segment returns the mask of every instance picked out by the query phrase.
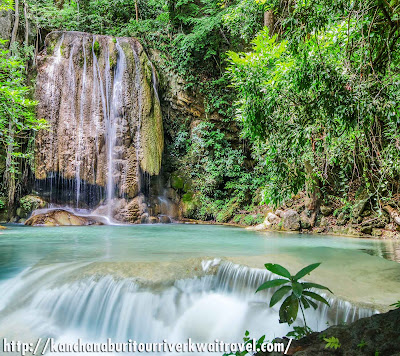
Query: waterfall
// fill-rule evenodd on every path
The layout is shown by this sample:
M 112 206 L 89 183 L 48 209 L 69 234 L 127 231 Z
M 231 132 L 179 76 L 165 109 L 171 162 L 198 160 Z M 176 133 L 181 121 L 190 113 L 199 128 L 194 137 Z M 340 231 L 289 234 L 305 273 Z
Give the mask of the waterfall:
M 125 55 L 117 38 L 116 46 L 118 53 L 116 67 L 114 73 L 114 77 L 112 93 L 111 106 L 110 114 L 107 121 L 107 148 L 108 164 L 107 187 L 106 189 L 107 193 L 108 212 L 109 218 L 112 218 L 111 213 L 111 206 L 114 195 L 115 184 L 114 181 L 115 159 L 115 150 L 117 135 L 117 127 L 120 123 L 118 122 L 122 119 L 123 113 L 123 98 L 124 94 L 123 89 L 123 76 L 126 69 L 126 60 Z
M 83 127 L 83 123 L 84 107 L 86 92 L 86 81 L 87 61 L 86 57 L 85 42 L 82 43 L 83 57 L 84 62 L 83 67 L 83 73 L 81 89 L 80 108 L 80 112 L 79 117 L 80 117 L 77 135 L 78 139 L 76 153 L 76 207 L 79 207 L 80 190 L 81 186 L 80 172 L 82 161 L 82 145 Z
M 132 338 L 139 342 L 184 341 L 189 337 L 198 342 L 209 342 L 217 339 L 229 342 L 240 342 L 245 331 L 249 330 L 253 338 L 266 334 L 268 339 L 285 335 L 292 328 L 278 322 L 278 306 L 269 309 L 268 304 L 272 291 L 254 292 L 259 285 L 273 277 L 269 272 L 233 264 L 229 262 L 223 262 L 215 274 L 205 274 L 201 277 L 177 280 L 172 284 L 159 285 L 143 284 L 135 278 L 118 278 L 111 275 L 87 275 L 83 265 L 66 264 L 39 267 L 35 269 L 25 271 L 1 286 L 6 292 L 0 298 L 0 320 L 6 321 L 13 317 L 15 328 L 22 312 L 24 322 L 32 316 L 29 327 L 39 337 L 45 337 L 50 334 L 60 340 L 72 340 L 78 336 L 86 340 L 105 341 L 108 337 L 122 342 Z M 327 323 L 331 324 L 354 321 L 360 318 L 372 315 L 375 311 L 358 307 L 330 297 L 332 307 L 328 310 L 320 304 L 317 310 L 307 310 L 306 316 L 311 329 L 320 331 L 326 328 Z M 302 325 L 301 317 L 294 324 Z M 4 327 L 0 321 L 0 330 Z
M 50 125 L 50 131 L 42 131 L 37 135 L 35 161 L 36 191 L 53 206 L 82 209 L 106 216 L 111 220 L 138 222 L 145 209 L 143 193 L 149 193 L 150 189 L 142 189 L 142 185 L 150 179 L 141 180 L 141 176 L 159 175 L 163 145 L 162 118 L 155 70 L 139 42 L 133 38 L 118 38 L 74 32 L 52 32 L 46 38 L 46 49 L 38 58 L 38 71 L 36 94 L 38 101 L 38 116 L 47 120 Z

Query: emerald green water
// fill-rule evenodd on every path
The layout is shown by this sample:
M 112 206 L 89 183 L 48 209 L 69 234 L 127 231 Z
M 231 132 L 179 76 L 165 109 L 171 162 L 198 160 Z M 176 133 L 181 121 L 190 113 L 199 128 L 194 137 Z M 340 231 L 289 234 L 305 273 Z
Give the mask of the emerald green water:
M 0 234 L 0 279 L 8 278 L 23 269 L 41 262 L 46 264 L 66 262 L 117 261 L 170 261 L 198 257 L 215 257 L 248 256 L 283 253 L 299 253 L 303 250 L 317 249 L 321 247 L 327 247 L 339 250 L 360 251 L 387 259 L 400 262 L 400 242 L 394 241 L 294 234 L 270 233 L 261 233 L 233 227 L 210 225 L 168 224 L 162 225 L 100 226 L 76 227 L 31 227 L 12 225 Z
M 329 286 L 335 295 L 328 295 L 332 308 L 321 305 L 315 310 L 307 310 L 307 319 L 313 330 L 323 330 L 327 323 L 351 322 L 385 309 L 398 299 L 400 288 L 400 265 L 387 259 L 399 260 L 399 242 L 310 235 L 256 232 L 228 226 L 169 224 L 157 225 L 67 227 L 30 227 L 11 225 L 0 234 L 0 336 L 25 342 L 34 342 L 39 338 L 54 337 L 59 341 L 75 341 L 81 337 L 86 341 L 104 342 L 108 338 L 121 341 L 132 339 L 139 342 L 182 341 L 191 338 L 200 342 L 210 342 L 216 339 L 233 342 L 241 341 L 246 330 L 256 337 L 266 334 L 272 337 L 285 335 L 291 328 L 279 322 L 278 307 L 269 308 L 266 302 L 271 296 L 271 291 L 255 294 L 256 287 L 272 276 L 263 268 L 266 262 L 283 264 L 293 273 L 309 263 L 323 262 L 310 278 L 315 282 Z M 216 264 L 214 272 L 206 269 L 205 265 Z M 297 326 L 303 322 L 298 318 Z

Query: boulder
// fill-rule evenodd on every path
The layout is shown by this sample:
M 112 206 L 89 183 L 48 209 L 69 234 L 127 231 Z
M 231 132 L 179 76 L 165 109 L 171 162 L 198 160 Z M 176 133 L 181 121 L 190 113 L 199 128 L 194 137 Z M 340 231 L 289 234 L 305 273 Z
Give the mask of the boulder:
M 325 227 L 329 226 L 330 222 L 328 218 L 325 216 L 324 215 L 321 219 L 319 226 L 321 227 Z
M 311 222 L 310 212 L 306 209 L 300 214 L 300 220 L 301 228 L 304 229 L 310 229 L 312 225 Z
M 343 212 L 341 212 L 338 217 L 337 220 L 337 225 L 342 226 L 346 224 L 349 219 L 348 215 Z
M 155 224 L 159 223 L 159 219 L 156 217 L 152 216 L 148 218 L 148 223 L 151 224 Z
M 165 224 L 171 223 L 171 220 L 169 216 L 165 215 L 161 215 L 160 217 L 159 215 L 159 222 Z
M 321 214 L 324 216 L 328 216 L 332 214 L 333 212 L 333 207 L 327 206 L 322 205 L 320 208 Z
M 300 230 L 300 217 L 298 213 L 294 210 L 290 209 L 286 211 L 285 211 L 281 214 L 282 218 L 282 229 L 288 231 L 296 231 Z
M 266 217 L 266 222 L 267 220 L 270 224 L 275 225 L 279 224 L 280 220 L 281 221 L 280 217 L 276 215 L 271 212 L 269 212 Z
M 371 235 L 372 231 L 372 226 L 368 225 L 361 227 L 360 231 L 362 231 L 360 232 L 367 235 Z
M 287 355 L 308 356 L 345 355 L 351 356 L 378 355 L 384 356 L 387 355 L 400 355 L 400 330 L 399 326 L 400 320 L 400 309 L 396 309 L 383 314 L 376 314 L 370 317 L 361 319 L 351 324 L 343 324 L 332 326 L 325 330 L 319 333 L 315 332 L 299 340 L 292 340 Z M 332 337 L 338 338 L 341 347 L 335 350 L 325 348 L 327 344 L 326 340 Z M 275 352 L 267 353 L 258 352 L 256 356 L 277 356 L 283 354 Z M 285 338 L 283 339 L 275 339 L 275 342 L 283 342 L 285 345 L 285 349 L 290 339 Z
M 88 217 L 78 216 L 72 213 L 65 210 L 60 209 L 56 209 L 47 212 L 34 215 L 27 220 L 26 219 L 25 225 L 34 226 L 78 226 L 97 225 L 102 224 L 92 218 Z
M 363 212 L 369 200 L 370 196 L 367 192 L 366 190 L 363 190 L 359 196 L 357 198 L 352 210 L 352 215 L 353 219 L 357 219 Z
M 384 228 L 389 222 L 389 217 L 385 214 L 383 214 L 379 216 L 378 215 L 376 216 L 366 218 L 362 221 L 361 226 L 365 227 L 366 226 L 370 226 L 373 228 Z
M 24 219 L 28 217 L 34 210 L 39 209 L 45 208 L 47 206 L 47 202 L 40 197 L 35 195 L 27 195 L 23 197 L 22 197 L 19 202 L 19 206 L 16 211 L 16 215 L 21 219 Z

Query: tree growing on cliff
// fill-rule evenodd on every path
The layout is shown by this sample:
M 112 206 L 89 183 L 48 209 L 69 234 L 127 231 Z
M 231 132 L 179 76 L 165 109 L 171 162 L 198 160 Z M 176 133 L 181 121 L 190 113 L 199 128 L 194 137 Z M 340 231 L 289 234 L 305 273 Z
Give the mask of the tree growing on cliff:
M 46 127 L 45 120 L 37 119 L 34 110 L 36 102 L 30 98 L 30 88 L 25 85 L 25 66 L 23 62 L 14 57 L 10 56 L 10 52 L 2 47 L 6 41 L 0 39 L 0 146 L 0 156 L 5 162 L 5 172 L 3 178 L 3 187 L 7 194 L 8 205 L 10 209 L 14 204 L 16 184 L 16 177 L 18 173 L 18 162 L 23 159 L 29 158 L 31 153 L 22 146 L 23 141 L 30 137 L 32 132 Z

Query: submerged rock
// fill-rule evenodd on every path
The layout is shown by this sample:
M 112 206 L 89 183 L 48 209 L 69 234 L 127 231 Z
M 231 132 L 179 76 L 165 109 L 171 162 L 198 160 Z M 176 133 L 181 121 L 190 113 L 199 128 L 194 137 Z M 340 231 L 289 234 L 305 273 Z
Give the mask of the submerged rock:
M 60 209 L 56 209 L 48 212 L 35 215 L 26 220 L 25 225 L 34 226 L 81 226 L 101 224 L 97 221 L 89 217 L 77 216 L 72 213 L 65 210 Z

